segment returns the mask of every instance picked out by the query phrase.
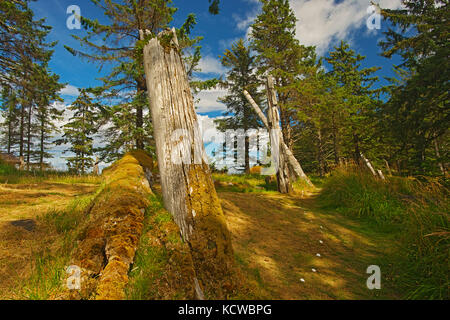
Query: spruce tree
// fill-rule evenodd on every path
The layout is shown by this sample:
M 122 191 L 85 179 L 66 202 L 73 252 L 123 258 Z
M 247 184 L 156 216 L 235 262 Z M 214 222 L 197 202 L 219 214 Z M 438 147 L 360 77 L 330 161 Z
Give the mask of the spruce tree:
M 4 87 L 2 91 L 1 101 L 2 101 L 1 111 L 3 119 L 3 121 L 1 125 L 2 129 L 1 133 L 2 135 L 1 143 L 5 150 L 8 154 L 12 154 L 16 150 L 16 146 L 18 143 L 18 132 L 17 128 L 19 127 L 19 110 L 17 106 L 18 100 L 15 92 L 10 88 Z
M 123 140 L 124 136 L 130 136 L 134 141 L 134 148 L 145 149 L 151 152 L 152 132 L 150 117 L 148 110 L 147 91 L 143 68 L 142 53 L 143 48 L 149 39 L 168 27 L 177 8 L 171 6 L 172 2 L 165 0 L 128 0 L 124 1 L 102 0 L 92 0 L 92 2 L 102 10 L 108 21 L 104 24 L 84 16 L 80 18 L 82 25 L 88 33 L 85 37 L 74 36 L 83 46 L 89 48 L 86 52 L 67 47 L 68 51 L 98 65 L 100 71 L 105 64 L 111 66 L 113 71 L 101 78 L 103 85 L 92 90 L 100 100 L 105 101 L 109 99 L 110 103 L 105 106 L 105 115 L 108 125 L 106 131 L 111 133 L 108 143 L 102 150 L 102 158 L 109 157 L 113 154 L 121 155 L 129 146 L 131 141 Z M 202 38 L 189 39 L 189 34 L 196 22 L 193 14 L 187 17 L 186 21 L 177 32 L 181 49 L 192 54 L 185 59 L 190 76 L 195 71 L 200 59 L 200 47 L 196 45 Z M 133 117 L 128 123 L 126 132 L 120 132 L 123 128 L 113 115 L 122 107 L 127 108 L 120 113 Z M 197 81 L 196 86 L 201 87 L 202 83 Z M 100 44 L 95 40 L 99 39 L 103 40 Z M 113 141 L 112 137 L 119 137 Z
M 398 10 L 381 10 L 382 15 L 393 24 L 385 34 L 386 40 L 379 42 L 385 57 L 390 58 L 395 55 L 400 55 L 402 62 L 396 69 L 402 74 L 392 81 L 385 91 L 389 94 L 389 101 L 383 106 L 382 113 L 391 137 L 398 142 L 398 150 L 394 157 L 403 162 L 410 168 L 409 173 L 425 173 L 427 169 L 432 172 L 439 167 L 435 164 L 448 161 L 444 153 L 444 157 L 438 155 L 439 144 L 449 140 L 448 125 L 450 118 L 450 114 L 448 106 L 450 85 L 448 80 L 450 76 L 450 67 L 449 63 L 450 47 L 448 39 L 449 29 L 448 19 L 449 15 L 449 2 L 444 0 L 432 0 L 420 1 L 404 0 L 404 9 Z
M 222 65 L 228 68 L 227 77 L 223 84 L 228 91 L 228 95 L 218 99 L 226 105 L 227 110 L 224 114 L 226 118 L 214 121 L 218 124 L 219 131 L 243 129 L 245 137 L 238 137 L 245 139 L 245 172 L 250 173 L 250 158 L 249 153 L 250 147 L 249 130 L 258 128 L 262 126 L 258 117 L 254 112 L 243 94 L 243 90 L 247 90 L 260 104 L 258 89 L 259 82 L 256 74 L 255 61 L 255 57 L 251 54 L 250 50 L 245 44 L 243 39 L 239 39 L 236 43 L 232 44 L 231 49 L 226 50 L 221 58 Z
M 98 105 L 94 104 L 88 93 L 85 89 L 82 89 L 78 97 L 67 110 L 73 112 L 73 116 L 70 118 L 68 123 L 63 127 L 64 133 L 62 139 L 58 140 L 56 144 L 68 144 L 71 146 L 63 153 L 71 152 L 74 156 L 67 157 L 67 165 L 70 171 L 72 171 L 78 174 L 84 174 L 87 172 L 88 168 L 92 166 L 94 153 L 93 136 L 97 131 L 97 127 L 96 123 L 98 119 Z
M 297 20 L 288 0 L 261 0 L 262 4 L 262 11 L 257 17 L 255 21 L 252 25 L 251 37 L 252 41 L 252 49 L 256 50 L 257 56 L 256 61 L 258 65 L 258 72 L 264 79 L 269 73 L 275 78 L 275 86 L 278 93 L 278 99 L 280 110 L 281 125 L 285 142 L 291 149 L 294 142 L 292 131 L 292 127 L 296 120 L 296 111 L 292 109 L 292 96 L 295 91 L 295 82 L 305 76 L 305 68 L 314 58 L 314 48 L 302 46 L 296 38 L 296 24 Z
M 367 68 L 361 68 L 361 63 L 365 57 L 355 53 L 346 42 L 341 41 L 340 46 L 334 47 L 334 51 L 330 52 L 326 61 L 331 65 L 332 69 L 328 74 L 336 81 L 337 87 L 334 91 L 336 92 L 335 107 L 337 117 L 335 119 L 336 132 L 342 133 L 341 142 L 337 142 L 343 149 L 344 155 L 353 159 L 356 163 L 360 163 L 361 153 L 372 149 L 372 143 L 370 140 L 370 131 L 374 129 L 370 119 L 372 113 L 376 105 L 371 87 L 378 78 L 372 75 L 380 68 L 375 67 Z

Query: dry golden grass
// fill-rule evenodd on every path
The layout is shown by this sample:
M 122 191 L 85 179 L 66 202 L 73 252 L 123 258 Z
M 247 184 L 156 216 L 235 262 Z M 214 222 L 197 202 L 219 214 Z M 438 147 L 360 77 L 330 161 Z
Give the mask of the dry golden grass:
M 382 254 L 384 250 L 389 250 L 387 241 L 375 236 L 369 237 L 358 232 L 356 226 L 339 215 L 327 215 L 316 211 L 311 193 L 302 198 L 301 195 L 289 196 L 278 194 L 268 194 L 224 192 L 218 194 L 222 200 L 222 204 L 229 228 L 233 237 L 233 245 L 237 259 L 253 284 L 255 297 L 270 299 L 352 299 L 397 298 L 386 286 L 382 292 L 374 293 L 366 288 L 366 268 L 372 264 L 376 264 L 376 256 Z
M 23 286 L 23 282 L 30 278 L 37 268 L 37 261 L 44 258 L 56 250 L 64 240 L 64 235 L 59 233 L 43 221 L 42 217 L 52 211 L 56 211 L 65 208 L 76 199 L 92 194 L 99 186 L 91 184 L 77 184 L 46 182 L 27 184 L 0 184 L 0 299 L 25 299 L 29 296 L 17 289 Z M 31 219 L 35 225 L 34 230 L 28 230 L 22 227 L 12 225 L 12 221 Z

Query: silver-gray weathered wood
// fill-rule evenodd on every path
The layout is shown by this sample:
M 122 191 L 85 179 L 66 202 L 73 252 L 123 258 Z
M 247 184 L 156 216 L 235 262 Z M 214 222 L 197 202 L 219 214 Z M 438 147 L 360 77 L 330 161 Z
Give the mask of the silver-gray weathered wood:
M 300 164 L 284 141 L 282 141 L 280 147 L 281 145 L 281 151 L 284 152 L 288 161 L 291 172 L 293 173 L 296 179 L 300 179 L 310 186 L 313 186 L 312 182 L 304 172 Z M 267 118 L 251 96 L 245 89 L 243 92 L 245 96 L 254 110 L 257 114 L 269 132 L 270 130 Z
M 175 28 L 150 39 L 144 48 L 144 65 L 154 133 L 164 204 L 165 208 L 171 213 L 180 229 L 183 239 L 189 243 L 194 264 L 200 285 L 211 295 L 217 297 L 225 297 L 224 284 L 230 282 L 230 275 L 234 266 L 234 256 L 231 244 L 231 237 L 225 221 L 219 199 L 214 186 L 205 151 L 194 106 L 194 102 L 183 60 L 181 56 Z

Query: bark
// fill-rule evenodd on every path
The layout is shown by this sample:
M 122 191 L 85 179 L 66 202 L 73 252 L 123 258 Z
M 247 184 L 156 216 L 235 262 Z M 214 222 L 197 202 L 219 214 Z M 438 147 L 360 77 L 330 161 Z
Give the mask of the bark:
M 364 163 L 374 176 L 378 176 L 377 175 L 373 167 L 368 159 L 361 153 L 360 152 L 360 156 Z
M 446 170 L 445 166 L 442 161 L 439 160 L 441 157 L 438 143 L 437 139 L 438 138 L 434 139 L 434 145 L 436 157 L 438 158 L 438 164 L 442 174 L 443 174 L 445 178 L 446 175 Z
M 384 160 L 386 167 L 387 170 L 389 175 L 392 176 L 392 171 L 390 167 L 389 163 L 385 158 Z
M 278 109 L 278 104 L 273 82 L 273 78 L 269 75 L 266 85 L 268 100 L 268 121 L 271 146 L 272 146 L 272 159 L 278 164 L 276 173 L 277 179 L 278 191 L 281 193 L 289 193 L 293 191 L 291 180 L 291 175 L 286 154 L 281 148 L 281 144 L 283 143 L 283 138 L 280 126 L 280 119 Z M 274 156 L 279 158 L 275 160 Z
M 320 127 L 318 127 L 318 153 L 317 158 L 319 166 L 319 172 L 321 177 L 323 177 L 325 175 L 325 171 L 323 149 L 323 144 L 322 131 Z
M 361 153 L 359 146 L 359 137 L 357 134 L 353 134 L 354 150 L 354 159 L 356 164 L 359 165 L 360 165 Z
M 136 148 L 139 149 L 143 150 L 144 148 L 144 144 L 143 137 L 141 133 L 143 129 L 143 122 L 144 124 L 143 115 L 143 106 L 138 103 L 137 107 L 136 108 L 136 128 L 139 133 L 137 134 L 136 139 Z M 146 87 L 145 82 L 142 78 L 137 81 L 137 93 L 139 97 L 142 94 L 146 91 Z
M 250 173 L 250 158 L 249 156 L 250 142 L 246 132 L 245 137 L 245 173 L 248 174 Z
M 167 210 L 172 214 L 184 240 L 189 243 L 198 279 L 207 296 L 226 297 L 228 291 L 233 289 L 232 274 L 234 267 L 234 258 L 230 234 L 226 225 L 220 202 L 214 186 L 201 136 L 193 99 L 175 31 L 172 29 L 152 38 L 144 48 L 144 64 L 158 160 L 164 204 Z
M 372 165 L 370 161 L 361 153 L 360 152 L 360 156 L 364 163 L 375 177 L 378 177 L 382 179 L 383 180 L 385 180 L 385 178 L 381 170 L 377 170 L 376 172 Z
M 29 106 L 27 130 L 27 170 L 30 170 L 30 162 L 31 144 L 31 129 L 32 111 L 32 105 L 30 104 Z
M 259 166 L 261 164 L 260 157 L 260 140 L 259 131 L 257 131 L 256 135 L 256 139 L 257 155 L 257 165 Z
M 24 155 L 24 128 L 25 122 L 24 124 L 25 118 L 25 107 L 22 102 L 21 106 L 21 110 L 20 129 L 20 133 L 19 150 L 19 154 L 22 158 Z
M 281 150 L 285 153 L 288 160 L 290 169 L 294 173 L 295 177 L 302 180 L 308 184 L 308 185 L 313 186 L 312 182 L 310 180 L 304 172 L 300 164 L 295 157 L 287 145 L 282 140 L 281 146 Z M 269 124 L 266 117 L 254 100 L 248 92 L 244 89 L 244 94 L 252 107 L 259 117 L 269 132 L 270 130 Z
M 338 166 L 340 165 L 340 159 L 338 141 L 338 135 L 336 126 L 334 116 L 333 117 L 332 123 L 333 123 L 332 129 L 333 147 L 333 151 L 334 155 L 335 165 Z
M 44 153 L 45 131 L 45 127 L 44 116 L 41 120 L 41 126 L 40 145 L 40 169 L 41 173 L 43 171 Z
M 11 121 L 9 121 L 8 128 L 8 142 L 7 151 L 9 155 L 11 153 L 12 137 L 12 126 Z

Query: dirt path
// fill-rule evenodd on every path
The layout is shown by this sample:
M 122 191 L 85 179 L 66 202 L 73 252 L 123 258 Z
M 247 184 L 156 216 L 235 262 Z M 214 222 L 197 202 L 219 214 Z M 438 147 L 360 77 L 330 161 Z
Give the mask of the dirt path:
M 378 263 L 379 259 L 389 248 L 389 243 L 379 236 L 363 232 L 363 228 L 357 223 L 339 215 L 322 213 L 314 207 L 314 194 L 307 197 L 260 193 L 243 193 L 221 192 L 220 196 L 228 225 L 233 236 L 233 243 L 237 258 L 243 267 L 255 280 L 259 288 L 258 294 L 264 298 L 277 299 L 372 299 L 377 298 L 396 299 L 389 287 L 372 291 L 367 289 L 366 281 L 369 276 L 366 272 L 367 266 Z
M 93 185 L 52 183 L 38 183 L 40 184 L 14 185 L 0 185 L 0 298 L 12 298 L 8 293 L 31 273 L 35 259 L 42 256 L 45 251 L 51 250 L 57 236 L 42 225 L 38 218 L 53 209 L 58 210 L 64 209 L 75 197 L 89 194 L 95 191 L 97 186 Z

